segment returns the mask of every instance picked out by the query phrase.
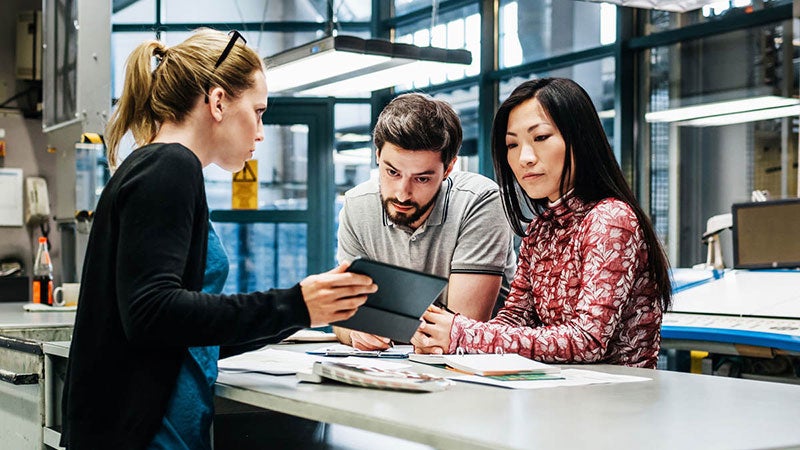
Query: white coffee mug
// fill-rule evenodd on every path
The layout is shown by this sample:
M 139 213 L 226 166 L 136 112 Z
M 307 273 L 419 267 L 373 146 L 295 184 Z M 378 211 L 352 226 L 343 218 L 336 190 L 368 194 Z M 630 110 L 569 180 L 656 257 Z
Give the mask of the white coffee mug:
M 77 305 L 80 291 L 80 283 L 63 283 L 62 285 L 53 290 L 53 301 L 56 306 L 73 306 Z

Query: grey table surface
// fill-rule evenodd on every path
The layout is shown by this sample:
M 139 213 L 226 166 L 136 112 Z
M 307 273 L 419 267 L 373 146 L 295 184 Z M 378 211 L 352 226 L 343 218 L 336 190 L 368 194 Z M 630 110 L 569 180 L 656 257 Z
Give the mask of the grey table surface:
M 530 390 L 514 390 L 472 384 L 458 383 L 446 391 L 434 393 L 410 393 L 363 388 L 339 384 L 301 384 L 292 376 L 276 376 L 248 373 L 221 373 L 217 383 L 217 396 L 317 421 L 346 425 L 446 449 L 480 449 L 653 448 L 800 448 L 800 386 L 794 385 L 604 365 L 582 367 L 609 373 L 649 377 L 651 381 Z M 282 345 L 275 348 L 300 351 L 320 344 Z M 441 369 L 415 364 L 433 372 Z
M 217 396 L 304 418 L 353 427 L 417 442 L 441 449 L 566 449 L 581 448 L 604 449 L 709 449 L 800 448 L 800 386 L 796 385 L 604 365 L 582 366 L 582 368 L 610 373 L 648 377 L 651 381 L 531 390 L 513 390 L 458 382 L 446 391 L 434 393 L 411 393 L 372 389 L 332 383 L 317 384 L 299 383 L 293 375 L 281 376 L 247 373 L 220 373 L 216 387 Z M 68 341 L 46 345 L 46 353 L 67 353 Z M 299 351 L 320 347 L 318 343 L 301 345 L 279 345 L 272 348 Z M 415 368 L 439 374 L 446 373 L 440 369 L 415 364 Z
M 74 326 L 76 311 L 58 311 L 36 312 L 28 312 L 23 309 L 25 302 L 11 302 L 9 303 L 0 303 L 0 328 L 52 327 L 69 326 Z

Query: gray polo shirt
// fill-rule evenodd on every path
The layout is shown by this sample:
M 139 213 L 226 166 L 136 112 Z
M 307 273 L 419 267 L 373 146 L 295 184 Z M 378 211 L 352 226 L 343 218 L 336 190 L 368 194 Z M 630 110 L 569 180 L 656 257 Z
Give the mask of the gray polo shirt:
M 513 235 L 504 215 L 497 184 L 482 175 L 468 172 L 453 172 L 443 183 L 430 215 L 417 230 L 392 223 L 381 206 L 378 180 L 370 180 L 355 187 L 347 192 L 339 218 L 337 259 L 341 262 L 348 261 L 360 256 L 445 277 L 452 273 L 503 274 L 509 283 L 515 271 L 516 256 L 513 250 Z

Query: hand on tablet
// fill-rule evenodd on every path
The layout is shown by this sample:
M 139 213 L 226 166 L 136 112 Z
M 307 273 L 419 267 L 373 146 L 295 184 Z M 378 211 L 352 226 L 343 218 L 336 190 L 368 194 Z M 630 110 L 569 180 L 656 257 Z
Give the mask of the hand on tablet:
M 355 345 L 351 342 L 350 331 L 354 330 L 391 339 L 396 342 L 409 342 L 419 325 L 418 318 L 422 316 L 428 306 L 440 296 L 448 283 L 448 279 L 434 275 L 364 258 L 356 258 L 351 263 L 347 271 L 369 276 L 380 288 L 377 292 L 369 295 L 367 300 L 350 319 L 332 323 L 336 327 L 348 329 L 336 332 L 340 342 L 353 345 L 357 348 L 363 347 L 374 348 L 386 348 L 388 341 L 384 339 L 356 338 Z
M 427 311 L 423 314 L 421 323 L 411 340 L 411 344 L 414 345 L 415 353 L 442 354 L 448 351 L 450 344 L 450 333 L 455 315 L 448 312 L 441 308 L 434 306 L 430 306 Z
M 351 346 L 356 349 L 361 350 L 386 350 L 392 346 L 391 339 L 375 335 L 357 331 L 350 331 Z
M 343 264 L 330 271 L 321 274 L 309 276 L 299 283 L 309 313 L 311 327 L 323 326 L 333 322 L 344 320 L 352 316 L 356 311 L 367 299 L 367 295 L 377 291 L 377 287 L 368 276 L 346 272 L 348 264 Z

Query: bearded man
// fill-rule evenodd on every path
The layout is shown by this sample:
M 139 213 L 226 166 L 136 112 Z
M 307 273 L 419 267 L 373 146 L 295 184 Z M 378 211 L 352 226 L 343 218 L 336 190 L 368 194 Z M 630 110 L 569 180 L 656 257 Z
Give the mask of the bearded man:
M 449 278 L 448 288 L 439 301 L 451 310 L 477 320 L 488 320 L 496 306 L 502 286 L 512 279 L 516 258 L 513 248 L 513 235 L 505 220 L 498 185 L 491 180 L 478 174 L 453 170 L 462 140 L 462 128 L 457 114 L 448 103 L 417 92 L 397 96 L 381 112 L 373 132 L 379 176 L 347 191 L 339 219 L 337 259 L 341 262 L 363 257 Z M 362 350 L 386 349 L 392 344 L 387 338 L 338 327 L 333 327 L 340 341 Z

